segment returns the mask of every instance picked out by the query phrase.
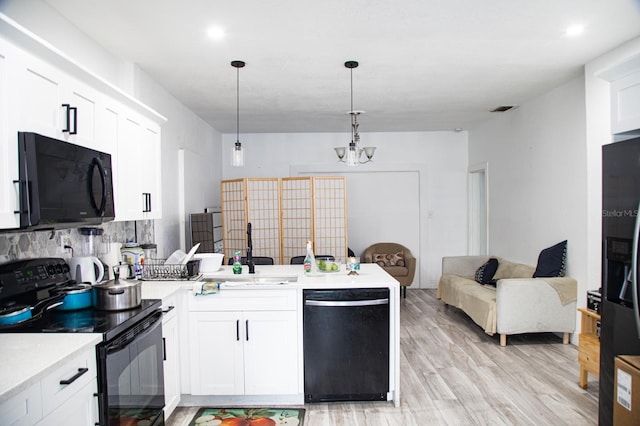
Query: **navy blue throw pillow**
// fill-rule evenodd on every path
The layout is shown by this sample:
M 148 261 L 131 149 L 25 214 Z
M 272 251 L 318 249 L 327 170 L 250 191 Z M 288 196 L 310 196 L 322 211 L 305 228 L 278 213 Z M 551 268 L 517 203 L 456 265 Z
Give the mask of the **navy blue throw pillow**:
M 536 269 L 533 275 L 534 278 L 541 277 L 562 277 L 565 275 L 567 246 L 567 239 L 551 247 L 545 249 L 540 252 Z
M 475 275 L 475 279 L 478 283 L 483 284 L 487 284 L 491 282 L 497 270 L 498 266 L 498 260 L 494 258 L 490 258 L 490 259 L 477 269 Z

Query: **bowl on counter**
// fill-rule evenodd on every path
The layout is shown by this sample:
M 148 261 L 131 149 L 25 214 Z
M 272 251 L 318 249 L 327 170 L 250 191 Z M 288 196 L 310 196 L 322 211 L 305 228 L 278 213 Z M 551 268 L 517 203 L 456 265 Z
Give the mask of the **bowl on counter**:
M 323 258 L 316 258 L 316 264 L 318 272 L 323 273 L 335 273 L 340 271 L 340 263 L 339 259 Z
M 220 253 L 196 253 L 193 257 L 194 260 L 200 260 L 200 267 L 199 269 L 200 273 L 209 273 L 218 271 L 221 267 L 224 255 Z

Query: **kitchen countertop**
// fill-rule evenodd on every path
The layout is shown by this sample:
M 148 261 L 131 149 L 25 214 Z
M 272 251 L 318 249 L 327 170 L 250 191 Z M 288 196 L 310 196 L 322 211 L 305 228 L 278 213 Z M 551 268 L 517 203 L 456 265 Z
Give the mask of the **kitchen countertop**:
M 334 273 L 317 273 L 311 276 L 305 275 L 302 265 L 256 265 L 254 274 L 248 274 L 248 269 L 244 265 L 242 274 L 233 274 L 232 266 L 224 265 L 219 271 L 202 275 L 199 281 L 217 281 L 224 283 L 227 279 L 240 282 L 233 282 L 228 288 L 236 289 L 287 289 L 354 288 L 377 287 L 399 288 L 399 282 L 388 274 L 377 264 L 362 264 L 358 276 L 348 275 L 343 263 L 339 271 Z M 198 280 L 189 280 L 187 281 L 143 281 L 142 290 L 142 298 L 162 299 L 181 289 L 190 290 Z M 283 284 L 251 283 L 251 280 L 270 277 L 286 278 L 291 277 L 297 277 L 297 281 Z M 227 289 L 222 287 L 222 291 Z
M 4 333 L 0 338 L 0 404 L 38 381 L 55 369 L 86 349 L 92 348 L 103 339 L 101 334 L 88 333 L 70 334 L 55 334 L 35 333 L 31 334 L 17 333 Z
M 6 333 L 1 335 L 0 356 L 0 403 L 22 391 L 82 351 L 101 342 L 101 335 L 85 333 L 72 334 L 18 333 Z M 312 276 L 305 276 L 301 265 L 256 265 L 256 274 L 248 274 L 247 266 L 243 266 L 243 274 L 234 275 L 231 266 L 223 265 L 219 271 L 209 274 L 203 274 L 203 279 L 223 282 L 228 279 L 248 281 L 238 286 L 234 283 L 233 289 L 283 289 L 354 288 L 379 287 L 398 288 L 399 283 L 376 264 L 362 264 L 358 276 L 348 276 L 343 263 L 339 272 L 331 273 L 318 273 Z M 179 291 L 192 290 L 195 280 L 187 281 L 142 281 L 142 299 L 163 299 Z M 255 284 L 248 282 L 254 278 L 269 277 L 292 277 L 297 276 L 297 281 L 284 284 Z

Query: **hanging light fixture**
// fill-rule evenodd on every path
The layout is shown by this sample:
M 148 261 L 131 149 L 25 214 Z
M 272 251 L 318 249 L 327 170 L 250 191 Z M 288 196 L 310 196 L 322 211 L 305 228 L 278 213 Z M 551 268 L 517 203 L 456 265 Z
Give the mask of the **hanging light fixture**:
M 351 141 L 347 148 L 343 147 L 338 147 L 334 148 L 339 162 L 345 162 L 349 166 L 357 166 L 355 165 L 371 162 L 376 148 L 374 147 L 368 147 L 360 148 L 359 145 L 360 137 L 358 127 L 359 129 L 358 117 L 360 114 L 364 114 L 364 111 L 357 111 L 353 109 L 353 69 L 358 67 L 359 63 L 356 61 L 348 61 L 344 64 L 346 68 L 350 69 L 351 77 L 351 95 L 350 99 L 351 103 L 351 110 L 346 113 L 351 116 Z M 361 162 L 361 158 L 363 151 L 367 159 Z
M 243 61 L 236 60 L 231 62 L 231 65 L 236 68 L 237 72 L 237 109 L 236 113 L 237 119 L 237 124 L 236 131 L 237 137 L 232 154 L 232 166 L 237 167 L 244 167 L 244 150 L 240 141 L 239 140 L 239 70 L 245 66 L 245 62 Z

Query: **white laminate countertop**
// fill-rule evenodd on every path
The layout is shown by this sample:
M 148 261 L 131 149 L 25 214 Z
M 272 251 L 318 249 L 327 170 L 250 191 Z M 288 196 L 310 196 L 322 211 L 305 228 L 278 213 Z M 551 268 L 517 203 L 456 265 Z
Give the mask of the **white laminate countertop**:
M 34 333 L 25 334 L 21 333 L 2 333 L 0 337 L 0 404 L 41 379 L 56 368 L 62 365 L 84 350 L 91 348 L 95 350 L 95 345 L 102 340 L 102 334 L 86 333 L 73 334 L 69 333 L 60 334 Z
M 243 266 L 242 274 L 233 274 L 231 266 L 225 265 L 219 271 L 202 275 L 201 280 L 212 281 L 218 281 L 223 284 L 228 280 L 236 281 L 223 289 L 280 289 L 291 288 L 295 289 L 356 288 L 379 287 L 398 288 L 400 283 L 387 273 L 378 264 L 362 264 L 358 275 L 348 275 L 344 263 L 338 272 L 332 273 L 317 273 L 311 276 L 305 275 L 302 265 L 256 265 L 254 274 L 249 274 L 247 267 Z M 187 281 L 144 281 L 142 287 L 142 297 L 146 299 L 162 299 L 181 289 L 192 289 L 197 280 L 189 280 Z M 253 280 L 270 277 L 287 278 L 296 277 L 296 281 L 280 284 L 252 283 Z

